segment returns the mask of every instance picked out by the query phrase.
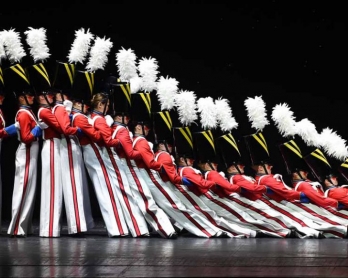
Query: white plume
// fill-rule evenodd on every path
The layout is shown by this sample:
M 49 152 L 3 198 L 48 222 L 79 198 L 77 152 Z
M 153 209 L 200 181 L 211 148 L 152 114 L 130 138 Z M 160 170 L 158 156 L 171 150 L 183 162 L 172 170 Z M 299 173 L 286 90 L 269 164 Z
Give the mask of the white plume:
M 118 69 L 119 77 L 121 81 L 129 82 L 130 79 L 134 77 L 138 76 L 137 71 L 137 67 L 136 60 L 137 58 L 135 54 L 131 48 L 127 50 L 122 47 L 116 54 L 116 65 Z
M 245 107 L 246 107 L 249 120 L 252 124 L 252 127 L 256 129 L 258 131 L 262 131 L 263 129 L 269 122 L 267 119 L 267 115 L 265 107 L 265 104 L 261 96 L 260 97 L 256 96 L 257 97 L 253 98 L 248 97 L 244 102 Z
M 157 81 L 158 68 L 158 64 L 155 58 L 144 58 L 144 57 L 139 61 L 138 66 L 138 68 L 139 74 L 142 79 L 142 90 L 145 92 L 152 92 L 152 91 L 157 89 L 157 84 L 156 79 Z
M 326 129 L 323 129 L 320 135 L 321 139 L 321 144 L 326 153 L 331 156 L 339 160 L 345 160 L 348 156 L 348 150 L 346 144 L 346 140 L 342 139 L 336 132 L 329 128 L 324 128 Z
M 161 110 L 171 110 L 175 105 L 175 97 L 178 91 L 178 84 L 179 82 L 174 78 L 165 77 L 161 76 L 158 81 L 157 84 L 157 96 L 159 101 L 161 105 Z
M 200 117 L 200 121 L 203 129 L 212 129 L 216 128 L 217 124 L 217 112 L 214 101 L 212 97 L 206 97 L 204 98 L 199 98 L 197 102 L 197 107 Z
M 272 114 L 271 116 L 280 134 L 285 137 L 292 136 L 296 135 L 296 122 L 292 112 L 289 107 L 288 104 L 284 103 L 282 104 L 278 104 L 273 107 Z
M 177 108 L 178 113 L 180 122 L 185 126 L 189 126 L 192 123 L 198 118 L 197 113 L 196 96 L 193 91 L 180 90 L 176 96 L 175 100 L 175 104 Z
M 9 29 L 11 30 L 4 30 L 2 33 L 2 38 L 5 49 L 5 54 L 6 52 L 7 57 L 11 63 L 16 63 L 20 62 L 23 57 L 27 55 L 26 54 L 21 42 L 20 34 L 13 29 Z
M 90 57 L 86 67 L 87 72 L 88 71 L 93 72 L 99 69 L 104 69 L 105 66 L 108 60 L 108 55 L 113 45 L 113 44 L 108 37 L 108 39 L 97 37 L 94 42 L 94 44 L 91 48 L 90 53 Z
M 88 54 L 88 52 L 90 48 L 91 42 L 94 37 L 94 35 L 89 32 L 89 29 L 85 32 L 84 28 L 82 28 L 76 31 L 75 32 L 75 39 L 72 45 L 68 56 L 67 56 L 69 60 L 69 63 L 73 63 L 75 64 L 79 62 L 79 63 L 83 64 Z
M 129 80 L 131 93 L 136 93 L 141 90 L 142 80 L 138 75 L 134 77 L 133 77 Z
M 4 46 L 4 44 L 2 36 L 3 31 L 1 31 L 0 34 L 0 66 L 1 64 L 2 59 L 5 59 L 6 58 L 6 54 Z
M 235 119 L 232 115 L 232 111 L 230 106 L 229 104 L 229 100 L 221 98 L 220 98 L 216 100 L 215 99 L 215 103 L 217 114 L 217 120 L 220 127 L 220 128 L 223 132 L 230 131 L 233 129 L 238 127 L 238 124 Z
M 30 48 L 30 53 L 33 58 L 35 64 L 37 61 L 42 62 L 49 58 L 51 54 L 49 53 L 49 49 L 46 44 L 47 37 L 46 36 L 46 29 L 44 28 L 40 28 L 36 29 L 31 27 L 30 26 L 28 30 L 24 32 L 26 36 L 26 41 Z
M 297 134 L 301 137 L 308 146 L 320 147 L 320 137 L 318 133 L 314 124 L 306 118 L 296 123 L 296 130 Z

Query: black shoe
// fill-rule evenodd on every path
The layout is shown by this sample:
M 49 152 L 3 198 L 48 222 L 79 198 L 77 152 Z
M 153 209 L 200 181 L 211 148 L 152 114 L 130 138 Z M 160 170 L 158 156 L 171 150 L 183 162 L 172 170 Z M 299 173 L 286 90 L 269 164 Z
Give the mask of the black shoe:
M 230 238 L 226 232 L 220 232 L 222 233 L 218 233 L 212 237 L 216 238 Z
M 146 233 L 144 234 L 137 237 L 139 238 L 149 238 L 152 236 L 148 233 Z
M 166 238 L 171 239 L 177 239 L 178 238 L 178 234 L 175 232 L 171 234 Z
M 85 238 L 85 234 L 80 232 L 80 233 L 69 234 L 70 237 L 77 238 Z
M 261 231 L 256 231 L 255 239 L 256 238 L 265 238 L 270 237 Z
M 298 236 L 299 232 L 295 229 L 290 229 L 290 233 L 285 237 L 288 238 L 298 238 Z

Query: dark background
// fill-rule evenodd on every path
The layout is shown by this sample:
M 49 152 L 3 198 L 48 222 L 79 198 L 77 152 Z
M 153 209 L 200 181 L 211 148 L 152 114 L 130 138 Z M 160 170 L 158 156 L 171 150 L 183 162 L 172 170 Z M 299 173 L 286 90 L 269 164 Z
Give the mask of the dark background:
M 75 31 L 81 28 L 89 29 L 96 36 L 109 38 L 114 43 L 104 72 L 117 74 L 115 54 L 122 48 L 132 49 L 139 59 L 153 57 L 158 61 L 160 76 L 175 78 L 179 83 L 179 89 L 196 92 L 197 98 L 209 96 L 214 98 L 223 97 L 229 99 L 233 114 L 239 124 L 238 129 L 233 131 L 237 137 L 255 132 L 248 121 L 244 102 L 247 97 L 261 96 L 265 101 L 270 123 L 263 131 L 267 141 L 271 156 L 275 163 L 275 172 L 286 173 L 276 145 L 284 140 L 278 133 L 270 117 L 272 109 L 276 104 L 287 103 L 298 121 L 306 117 L 315 124 L 319 133 L 323 128 L 330 127 L 345 139 L 348 138 L 346 123 L 348 61 L 347 56 L 347 20 L 345 6 L 337 2 L 291 1 L 229 1 L 231 4 L 220 4 L 216 0 L 213 5 L 208 1 L 154 1 L 150 3 L 95 2 L 81 1 L 59 2 L 54 1 L 41 4 L 25 3 L 20 5 L 4 4 L 0 13 L 0 29 L 8 29 L 12 28 L 21 33 L 23 45 L 27 50 L 24 32 L 30 27 L 47 29 L 48 45 L 51 55 L 49 62 L 66 59 L 75 35 Z M 3 183 L 3 219 L 9 219 L 13 183 L 15 150 L 18 143 L 12 138 L 3 141 L 2 153 Z M 13 123 L 16 107 L 7 99 L 4 107 L 7 124 Z M 29 54 L 22 60 L 25 66 L 33 63 Z M 39 194 L 35 205 L 39 214 Z M 95 211 L 98 216 L 98 207 L 93 199 Z M 2 68 L 8 66 L 7 61 L 2 61 Z

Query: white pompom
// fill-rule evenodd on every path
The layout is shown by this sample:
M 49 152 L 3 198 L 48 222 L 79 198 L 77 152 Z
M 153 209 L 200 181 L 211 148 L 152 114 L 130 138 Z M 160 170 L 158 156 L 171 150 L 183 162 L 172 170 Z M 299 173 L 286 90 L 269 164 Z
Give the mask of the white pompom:
M 86 68 L 87 71 L 94 72 L 99 69 L 104 69 L 105 66 L 108 60 L 108 55 L 113 45 L 113 44 L 110 40 L 110 39 L 101 38 L 97 37 L 95 40 L 94 44 L 91 48 L 90 53 L 90 57 L 88 62 Z
M 182 124 L 186 126 L 190 126 L 190 124 L 194 122 L 198 118 L 197 114 L 197 110 L 196 97 L 195 93 L 191 91 L 188 91 L 180 90 L 176 96 L 175 100 L 175 104 L 177 108 L 179 116 L 179 119 Z
M 348 150 L 346 144 L 346 140 L 345 140 L 339 136 L 336 132 L 329 128 L 324 128 L 320 135 L 321 139 L 320 141 L 322 146 L 328 155 L 334 157 L 339 160 L 345 160 L 348 156 Z
M 244 103 L 245 107 L 246 107 L 249 120 L 252 124 L 252 127 L 256 129 L 258 131 L 262 131 L 263 129 L 270 122 L 267 120 L 267 116 L 265 104 L 262 98 L 257 96 L 254 98 L 247 98 Z
M 21 42 L 20 33 L 15 31 L 14 29 L 9 29 L 11 30 L 6 30 L 2 31 L 1 38 L 2 41 L 5 48 L 5 51 L 8 58 L 11 63 L 17 63 L 21 62 L 21 60 L 26 54 Z
M 26 35 L 26 41 L 27 43 L 30 47 L 30 53 L 35 63 L 38 61 L 44 61 L 48 58 L 50 57 L 49 50 L 46 44 L 46 29 L 42 28 L 34 29 L 36 28 L 29 27 L 29 29 L 23 33 L 27 34 Z
M 139 75 L 142 79 L 142 86 L 141 90 L 145 92 L 152 92 L 152 91 L 157 89 L 157 82 L 158 66 L 157 59 L 149 57 L 151 58 L 142 58 L 139 62 L 138 67 Z
M 216 107 L 214 101 L 212 97 L 203 97 L 198 99 L 197 104 L 197 108 L 200 116 L 200 120 L 202 128 L 205 129 L 212 129 L 216 128 L 217 124 L 217 112 Z
M 232 115 L 232 111 L 230 106 L 229 105 L 229 100 L 220 98 L 216 100 L 215 101 L 216 111 L 218 111 L 217 116 L 217 120 L 219 124 L 220 128 L 223 132 L 230 131 L 233 129 L 238 127 L 238 124 L 235 119 Z
M 117 65 L 119 76 L 121 81 L 125 81 L 129 82 L 131 78 L 135 77 L 138 75 L 137 70 L 136 60 L 137 58 L 135 54 L 131 48 L 127 50 L 122 47 L 116 55 Z
M 285 137 L 292 136 L 296 135 L 296 122 L 292 112 L 289 107 L 286 103 L 282 104 L 279 104 L 274 106 L 272 112 L 272 120 L 274 121 L 277 128 L 280 134 Z
M 79 62 L 79 63 L 83 64 L 87 56 L 89 49 L 90 51 L 90 46 L 91 42 L 94 37 L 94 35 L 89 32 L 89 28 L 85 33 L 85 31 L 83 27 L 75 32 L 75 39 L 72 45 L 68 56 L 69 62 L 69 63 L 73 63 L 75 64 Z
M 161 110 L 170 110 L 174 107 L 175 103 L 174 101 L 178 90 L 178 81 L 175 79 L 161 76 L 158 81 L 157 84 L 157 93 L 158 99 L 161 105 Z

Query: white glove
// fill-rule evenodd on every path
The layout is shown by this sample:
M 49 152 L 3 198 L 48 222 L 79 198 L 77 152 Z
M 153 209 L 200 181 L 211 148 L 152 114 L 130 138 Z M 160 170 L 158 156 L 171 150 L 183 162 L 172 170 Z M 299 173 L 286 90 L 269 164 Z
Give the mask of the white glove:
M 73 105 L 71 101 L 69 100 L 64 100 L 63 104 L 67 112 L 70 114 L 72 109 L 72 105 Z
M 107 125 L 111 127 L 111 126 L 114 122 L 113 118 L 109 115 L 106 115 L 105 118 Z
M 226 178 L 225 173 L 222 171 L 219 172 L 219 173 L 222 177 Z
M 20 126 L 18 121 L 15 121 L 15 127 L 19 130 L 20 130 Z
M 49 127 L 46 123 L 42 121 L 38 121 L 37 125 L 42 129 L 47 129 Z
M 234 192 L 235 193 L 231 193 L 229 196 L 237 198 L 241 197 L 240 196 L 238 193 Z

